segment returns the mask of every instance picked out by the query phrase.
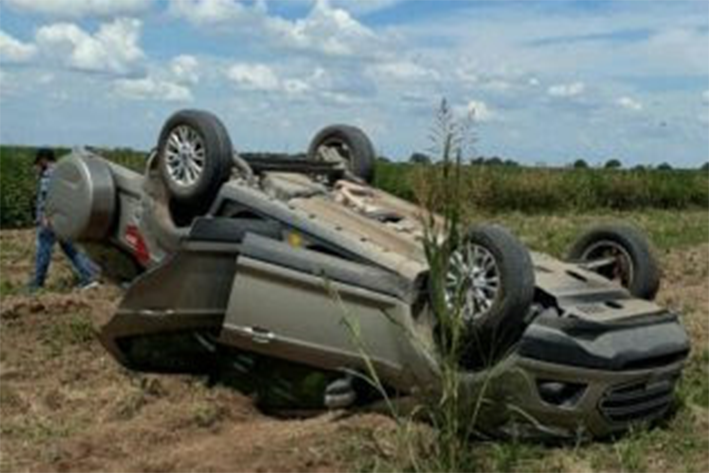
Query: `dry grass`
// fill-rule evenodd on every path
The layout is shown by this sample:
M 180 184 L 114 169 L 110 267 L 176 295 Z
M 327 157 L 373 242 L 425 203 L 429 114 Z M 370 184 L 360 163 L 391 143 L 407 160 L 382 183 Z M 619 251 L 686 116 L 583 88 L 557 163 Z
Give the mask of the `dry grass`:
M 250 399 L 230 389 L 208 387 L 199 377 L 150 375 L 128 372 L 117 365 L 92 336 L 93 330 L 111 315 L 120 292 L 110 287 L 83 294 L 71 291 L 71 274 L 60 255 L 50 281 L 50 290 L 34 299 L 16 293 L 28 279 L 31 268 L 33 235 L 31 231 L 1 231 L 0 236 L 0 282 L 11 290 L 3 292 L 0 309 L 0 471 L 308 471 L 412 469 L 409 452 L 399 449 L 399 432 L 385 415 L 370 413 L 330 413 L 307 419 L 278 420 L 256 411 Z M 471 447 L 470 470 L 487 471 L 709 471 L 709 242 L 707 213 L 653 213 L 623 214 L 647 229 L 657 241 L 666 277 L 658 300 L 681 312 L 694 347 L 679 393 L 680 405 L 677 414 L 665 424 L 648 431 L 637 431 L 614 442 L 599 442 L 581 446 L 548 447 L 522 443 L 477 443 Z M 581 215 L 529 217 L 518 213 L 499 217 L 500 221 L 516 230 L 532 246 L 559 254 L 574 233 L 595 218 Z M 411 445 L 426 449 L 427 427 L 415 425 Z

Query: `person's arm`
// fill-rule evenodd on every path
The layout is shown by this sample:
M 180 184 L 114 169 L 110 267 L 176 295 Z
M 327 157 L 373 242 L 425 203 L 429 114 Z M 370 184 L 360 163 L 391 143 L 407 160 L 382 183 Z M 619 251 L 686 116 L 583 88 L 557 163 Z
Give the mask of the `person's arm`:
M 48 191 L 49 181 L 51 174 L 50 170 L 46 169 L 41 173 L 38 185 L 36 205 L 36 223 L 43 227 L 48 227 L 49 223 L 45 215 L 45 210 Z

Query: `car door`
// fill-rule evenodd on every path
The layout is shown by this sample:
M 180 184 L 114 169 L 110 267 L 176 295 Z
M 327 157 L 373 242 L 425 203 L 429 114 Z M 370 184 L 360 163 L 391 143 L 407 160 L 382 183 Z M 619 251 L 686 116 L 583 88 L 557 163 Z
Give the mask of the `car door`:
M 406 331 L 409 303 L 405 301 L 411 289 L 397 277 L 377 268 L 352 262 L 311 250 L 291 247 L 288 243 L 251 235 L 245 241 L 237 261 L 236 273 L 221 337 L 222 341 L 245 349 L 325 369 L 366 368 L 365 357 L 382 373 L 391 378 L 399 378 L 405 365 L 408 343 Z

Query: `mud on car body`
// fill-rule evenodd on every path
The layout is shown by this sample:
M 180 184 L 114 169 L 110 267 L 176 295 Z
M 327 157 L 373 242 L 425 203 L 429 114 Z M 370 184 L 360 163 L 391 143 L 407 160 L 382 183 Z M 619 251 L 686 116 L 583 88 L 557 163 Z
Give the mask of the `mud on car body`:
M 224 366 L 266 399 L 272 391 L 255 381 L 261 368 L 287 363 L 286 398 L 310 384 L 308 404 L 342 408 L 371 398 L 346 372 L 366 372 L 362 346 L 386 388 L 401 394 L 424 394 L 440 385 L 438 320 L 430 300 L 430 271 L 423 245 L 423 209 L 371 186 L 375 158 L 373 145 L 360 129 L 343 125 L 330 126 L 316 134 L 305 157 L 241 155 L 233 150 L 228 132 L 219 119 L 206 111 L 184 110 L 167 120 L 142 176 L 83 149 L 76 151 L 59 162 L 49 191 L 48 215 L 59 236 L 81 242 L 112 278 L 128 286 L 114 317 L 101 330 L 102 343 L 119 362 L 134 369 L 189 373 Z M 447 301 L 457 301 L 466 330 L 465 348 L 458 365 L 471 406 L 481 394 L 486 399 L 477 430 L 494 435 L 604 436 L 665 415 L 671 407 L 674 388 L 690 346 L 677 316 L 652 302 L 659 286 L 659 271 L 647 239 L 631 226 L 614 224 L 595 227 L 578 239 L 565 262 L 530 250 L 508 231 L 496 225 L 478 225 L 460 235 L 439 285 Z M 357 338 L 343 321 L 344 316 L 359 329 Z

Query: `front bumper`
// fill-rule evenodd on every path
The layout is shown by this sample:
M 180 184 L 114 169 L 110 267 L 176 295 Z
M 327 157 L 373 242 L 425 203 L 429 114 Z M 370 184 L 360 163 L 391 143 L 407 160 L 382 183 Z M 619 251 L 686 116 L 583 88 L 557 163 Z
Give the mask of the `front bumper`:
M 576 439 L 580 437 L 604 437 L 627 429 L 636 423 L 649 423 L 666 415 L 673 404 L 674 389 L 689 351 L 689 342 L 685 331 L 673 313 L 639 319 L 633 323 L 609 324 L 582 327 L 566 320 L 559 324 L 559 317 L 541 317 L 528 328 L 514 353 L 483 375 L 489 378 L 482 396 L 493 401 L 476 422 L 481 431 L 495 435 L 546 438 L 550 437 Z M 477 376 L 468 386 L 480 386 L 481 379 Z M 479 389 L 473 389 L 468 394 L 479 395 Z M 506 408 L 500 409 L 500 399 Z
M 569 438 L 590 437 L 603 437 L 626 430 L 633 424 L 657 420 L 667 414 L 672 404 L 675 384 L 680 375 L 683 363 L 679 362 L 664 367 L 647 370 L 616 372 L 573 367 L 524 358 L 516 358 L 516 374 L 525 378 L 525 389 L 517 389 L 513 396 L 507 396 L 507 406 L 513 408 L 504 425 L 498 425 L 499 432 L 510 435 Z M 568 387 L 565 396 L 550 396 L 542 390 L 549 385 Z M 565 389 L 556 389 L 555 393 Z

